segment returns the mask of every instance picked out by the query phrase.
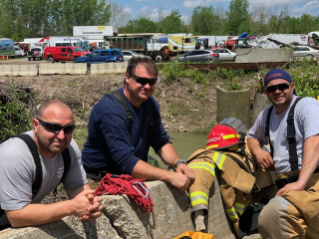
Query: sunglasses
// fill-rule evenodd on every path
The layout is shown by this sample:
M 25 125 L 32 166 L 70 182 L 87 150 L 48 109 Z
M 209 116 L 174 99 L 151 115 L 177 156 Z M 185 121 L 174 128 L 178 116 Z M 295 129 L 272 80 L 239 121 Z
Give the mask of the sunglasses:
M 266 87 L 266 91 L 269 93 L 275 93 L 277 89 L 282 92 L 286 90 L 290 87 L 290 84 L 286 83 L 280 83 L 282 84 L 273 85 Z
M 65 126 L 62 126 L 58 124 L 46 122 L 40 119 L 36 118 L 39 122 L 47 131 L 57 134 L 58 134 L 63 128 L 64 134 L 69 134 L 73 132 L 75 128 L 75 125 L 73 124 Z
M 135 78 L 135 81 L 143 86 L 147 84 L 150 84 L 148 85 L 152 86 L 157 82 L 157 78 L 151 79 L 147 78 L 139 77 L 133 74 L 129 75 L 134 78 Z

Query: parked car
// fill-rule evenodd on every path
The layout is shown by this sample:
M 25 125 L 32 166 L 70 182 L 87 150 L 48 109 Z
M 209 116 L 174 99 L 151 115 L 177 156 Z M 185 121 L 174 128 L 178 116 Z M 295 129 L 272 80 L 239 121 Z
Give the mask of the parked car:
M 124 61 L 128 61 L 134 56 L 138 56 L 138 54 L 136 52 L 132 51 L 122 51 Z
M 25 56 L 25 52 L 19 47 L 18 46 L 14 46 L 15 53 L 15 57 L 21 57 Z
M 33 48 L 32 47 L 28 53 L 27 52 L 28 59 L 30 62 L 32 58 L 33 60 L 33 61 L 37 59 L 43 60 L 44 56 L 43 57 L 44 52 L 42 47 L 36 46 L 38 47 Z
M 193 50 L 176 57 L 172 58 L 171 61 L 194 62 L 218 62 L 219 60 L 219 53 L 215 50 Z
M 222 61 L 226 61 L 231 60 L 231 61 L 235 60 L 236 56 L 236 53 L 235 53 L 228 49 L 224 48 L 219 48 L 215 50 L 218 51 L 219 55 L 219 60 Z
M 94 51 L 90 54 L 86 56 L 76 58 L 74 62 L 77 63 L 90 63 L 88 64 L 95 63 L 99 63 L 118 62 L 123 62 L 123 57 L 122 53 L 120 49 L 102 49 L 100 50 L 96 50 Z
M 62 47 L 60 46 L 58 47 L 46 47 L 44 51 L 44 59 L 47 59 L 49 63 L 59 62 L 74 61 L 76 58 L 85 56 L 91 53 L 91 52 L 83 50 L 81 47 L 69 46 Z
M 310 47 L 306 46 L 294 46 L 293 52 L 293 56 L 296 57 L 319 57 L 319 51 Z
M 135 53 L 137 52 L 131 51 L 123 51 L 122 49 L 122 53 L 124 61 L 129 61 L 132 57 L 137 56 L 149 57 L 149 58 L 151 57 L 146 55 Z

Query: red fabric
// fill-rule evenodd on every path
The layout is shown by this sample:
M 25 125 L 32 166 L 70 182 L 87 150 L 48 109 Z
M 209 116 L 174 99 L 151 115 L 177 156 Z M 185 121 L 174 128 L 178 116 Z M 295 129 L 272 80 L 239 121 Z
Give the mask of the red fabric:
M 136 179 L 129 175 L 123 174 L 125 175 L 114 175 L 107 173 L 101 180 L 99 185 L 95 192 L 96 195 L 100 195 L 106 193 L 114 195 L 121 194 L 127 194 L 131 201 L 137 204 L 137 205 L 143 213 L 148 212 L 152 212 L 152 207 L 154 204 L 151 197 L 147 190 L 147 186 L 143 183 L 146 179 Z

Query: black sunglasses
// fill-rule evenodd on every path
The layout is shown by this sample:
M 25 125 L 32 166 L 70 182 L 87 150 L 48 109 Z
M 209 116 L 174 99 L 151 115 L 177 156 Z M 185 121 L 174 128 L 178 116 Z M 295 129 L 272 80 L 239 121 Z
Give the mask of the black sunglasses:
M 277 89 L 282 92 L 286 90 L 290 87 L 290 84 L 288 83 L 280 83 L 282 84 L 273 85 L 266 87 L 266 91 L 269 93 L 275 93 Z
M 157 78 L 152 79 L 140 77 L 133 74 L 129 75 L 134 78 L 135 78 L 135 81 L 140 84 L 144 86 L 144 85 L 149 84 L 151 86 L 152 86 L 157 82 Z
M 73 124 L 65 126 L 62 126 L 58 124 L 46 122 L 38 118 L 36 118 L 39 122 L 47 131 L 57 134 L 63 129 L 64 133 L 65 134 L 69 134 L 73 132 L 75 128 L 75 125 Z

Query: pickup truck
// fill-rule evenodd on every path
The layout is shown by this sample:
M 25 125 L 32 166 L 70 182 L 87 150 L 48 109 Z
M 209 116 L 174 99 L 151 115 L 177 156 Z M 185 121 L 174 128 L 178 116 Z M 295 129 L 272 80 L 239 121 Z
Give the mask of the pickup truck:
M 73 61 L 78 58 L 81 57 L 85 56 L 91 53 L 91 52 L 83 50 L 81 47 L 69 46 L 60 46 L 56 47 L 46 47 L 44 51 L 44 59 L 47 59 L 49 63 L 60 62 Z
M 43 49 L 41 47 L 38 47 L 34 48 L 30 49 L 30 50 L 27 54 L 29 62 L 30 61 L 31 61 L 32 58 L 33 60 L 33 61 L 37 59 L 43 60 Z
M 74 62 L 77 63 L 89 63 L 87 64 L 95 63 L 99 63 L 118 62 L 123 62 L 123 56 L 121 50 L 117 49 L 100 49 L 102 50 L 97 50 L 93 51 L 90 55 L 84 57 L 80 57 L 76 58 Z

